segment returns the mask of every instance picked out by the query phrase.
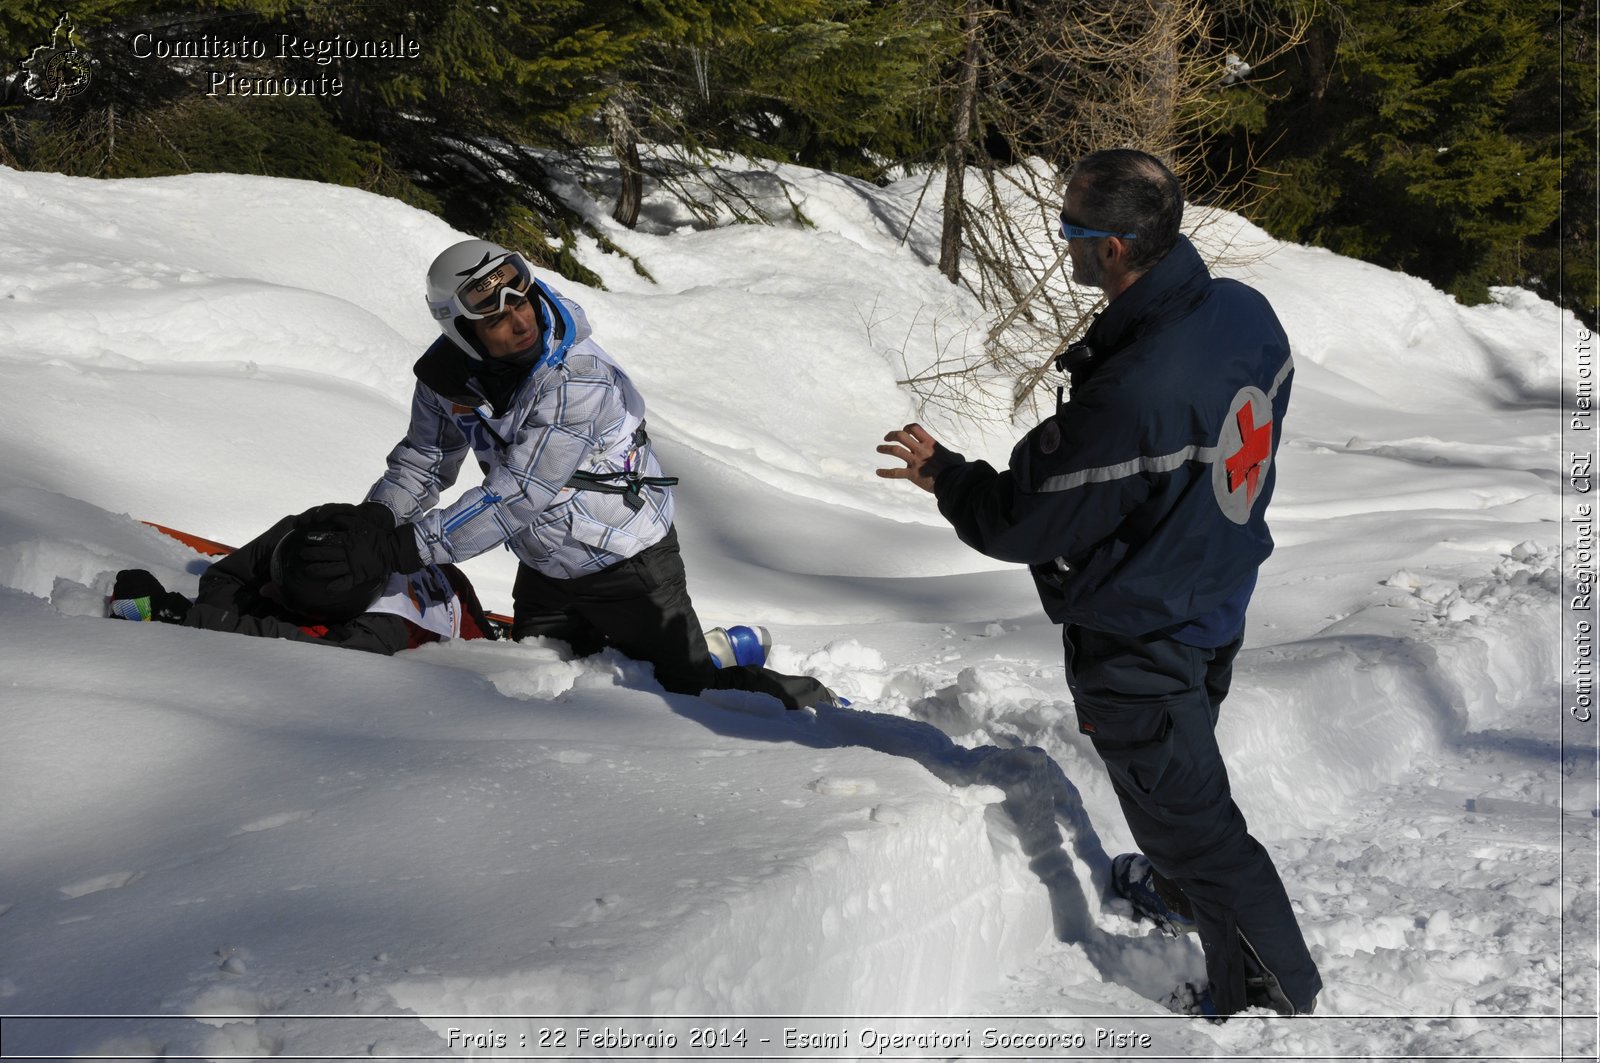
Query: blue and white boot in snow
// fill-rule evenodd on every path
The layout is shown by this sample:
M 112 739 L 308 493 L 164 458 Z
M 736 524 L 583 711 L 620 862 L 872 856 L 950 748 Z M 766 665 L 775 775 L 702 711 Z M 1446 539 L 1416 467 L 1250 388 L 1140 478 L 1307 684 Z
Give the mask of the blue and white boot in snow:
M 771 644 L 770 634 L 766 628 L 737 625 L 730 628 L 715 627 L 704 634 L 714 665 L 718 668 L 737 666 L 761 666 L 765 664 Z
M 814 708 L 844 709 L 851 707 L 851 701 L 831 690 L 827 690 L 827 699 L 817 704 Z
M 1124 853 L 1113 859 L 1111 882 L 1116 892 L 1131 903 L 1137 916 L 1151 920 L 1165 934 L 1175 937 L 1198 930 L 1197 925 L 1186 901 L 1176 887 L 1162 879 L 1158 885 L 1158 876 L 1147 857 L 1138 853 Z

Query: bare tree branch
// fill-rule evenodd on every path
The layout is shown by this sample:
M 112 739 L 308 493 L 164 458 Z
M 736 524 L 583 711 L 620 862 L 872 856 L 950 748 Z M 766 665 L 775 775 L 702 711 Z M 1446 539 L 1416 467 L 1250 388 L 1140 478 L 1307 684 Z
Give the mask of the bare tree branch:
M 923 402 L 975 416 L 1024 417 L 1055 398 L 1050 375 L 1055 352 L 1082 332 L 1101 303 L 1101 292 L 1072 285 L 1053 227 L 1063 196 L 1062 178 L 1076 157 L 1107 147 L 1134 147 L 1163 159 L 1186 185 L 1191 200 L 1237 208 L 1263 191 L 1257 184 L 1223 188 L 1200 164 L 1208 136 L 1229 109 L 1228 92 L 1256 91 L 1239 78 L 1272 62 L 1303 39 L 1311 7 L 1248 0 L 1073 0 L 965 0 L 958 9 L 975 31 L 951 88 L 957 101 L 946 168 L 946 238 L 955 225 L 961 244 L 959 278 L 991 316 L 983 343 L 954 357 L 942 347 L 931 364 L 904 379 Z M 968 81 L 975 77 L 973 137 L 962 142 Z M 959 276 L 956 262 L 941 256 L 941 270 L 954 281 Z M 1198 208 L 1187 215 L 1191 232 L 1207 213 Z M 991 408 L 1002 394 L 1005 409 Z

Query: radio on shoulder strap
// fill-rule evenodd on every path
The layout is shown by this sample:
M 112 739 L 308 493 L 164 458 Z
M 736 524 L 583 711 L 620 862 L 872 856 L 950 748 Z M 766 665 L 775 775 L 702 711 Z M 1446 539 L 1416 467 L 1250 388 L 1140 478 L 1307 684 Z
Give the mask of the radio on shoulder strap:
M 625 504 L 635 512 L 644 506 L 642 492 L 645 487 L 669 487 L 678 484 L 679 479 L 675 477 L 642 475 L 636 465 L 642 463 L 641 457 L 650 442 L 643 420 L 630 439 L 629 449 L 624 459 L 624 469 L 609 473 L 598 473 L 582 470 L 573 473 L 565 485 L 576 490 L 590 490 L 602 493 L 623 495 Z

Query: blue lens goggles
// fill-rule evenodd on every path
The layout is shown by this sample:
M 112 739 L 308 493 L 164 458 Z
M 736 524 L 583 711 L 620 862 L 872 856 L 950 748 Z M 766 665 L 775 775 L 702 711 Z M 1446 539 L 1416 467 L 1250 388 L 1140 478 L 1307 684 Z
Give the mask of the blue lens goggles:
M 1086 228 L 1068 223 L 1063 219 L 1059 230 L 1062 238 L 1068 240 L 1083 238 L 1093 238 L 1113 236 L 1123 239 L 1135 239 L 1137 234 L 1129 232 L 1117 232 L 1105 230 Z

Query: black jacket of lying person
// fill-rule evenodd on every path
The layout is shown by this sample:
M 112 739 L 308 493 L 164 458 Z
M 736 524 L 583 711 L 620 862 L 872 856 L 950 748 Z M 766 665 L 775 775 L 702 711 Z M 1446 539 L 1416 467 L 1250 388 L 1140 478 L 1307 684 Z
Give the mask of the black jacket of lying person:
M 494 631 L 468 579 L 452 564 L 428 566 L 414 573 L 379 576 L 359 586 L 334 586 L 307 576 L 304 558 L 347 547 L 350 530 L 345 522 L 310 520 L 305 515 L 286 517 L 237 550 L 210 565 L 200 578 L 198 595 L 192 603 L 180 593 L 166 590 L 154 575 L 140 568 L 119 571 L 108 606 L 108 615 L 122 619 L 161 622 L 262 637 L 284 638 L 386 654 L 445 639 L 495 638 Z

